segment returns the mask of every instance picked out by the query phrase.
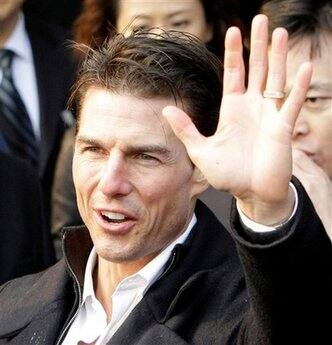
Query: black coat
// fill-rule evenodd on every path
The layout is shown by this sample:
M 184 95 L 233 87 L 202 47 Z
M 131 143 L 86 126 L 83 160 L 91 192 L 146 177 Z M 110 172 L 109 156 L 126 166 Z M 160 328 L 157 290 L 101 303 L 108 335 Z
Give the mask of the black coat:
M 323 227 L 302 187 L 299 186 L 299 206 L 292 225 L 277 233 L 257 237 L 241 227 L 235 210 L 232 217 L 232 238 L 205 206 L 199 202 L 195 210 L 198 221 L 186 242 L 176 246 L 163 274 L 151 287 L 110 341 L 111 345 L 173 345 L 200 344 L 239 345 L 332 344 L 332 335 L 329 328 L 331 308 L 332 273 L 332 247 Z M 65 258 L 47 271 L 10 282 L 0 289 L 0 344 L 54 344 L 61 333 L 67 329 L 68 322 L 75 313 L 81 299 L 85 265 L 92 244 L 87 229 L 82 228 L 70 228 L 64 235 Z
M 16 277 L 32 273 L 38 272 L 54 263 L 54 255 L 50 233 L 46 230 L 43 217 L 40 185 L 38 177 L 34 169 L 25 161 L 15 157 L 5 155 L 0 152 L 0 233 L 0 284 Z

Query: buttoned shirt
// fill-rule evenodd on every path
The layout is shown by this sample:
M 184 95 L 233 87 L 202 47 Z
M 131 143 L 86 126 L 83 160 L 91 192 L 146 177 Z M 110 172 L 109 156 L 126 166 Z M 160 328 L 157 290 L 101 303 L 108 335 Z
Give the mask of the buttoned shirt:
M 38 92 L 36 76 L 32 50 L 28 34 L 25 28 L 25 21 L 23 13 L 20 13 L 18 20 L 14 29 L 2 48 L 11 50 L 15 53 L 13 59 L 12 66 L 13 82 L 17 89 L 26 108 L 31 121 L 34 132 L 37 138 L 40 138 L 40 113 Z M 0 68 L 0 83 L 2 79 L 2 71 Z

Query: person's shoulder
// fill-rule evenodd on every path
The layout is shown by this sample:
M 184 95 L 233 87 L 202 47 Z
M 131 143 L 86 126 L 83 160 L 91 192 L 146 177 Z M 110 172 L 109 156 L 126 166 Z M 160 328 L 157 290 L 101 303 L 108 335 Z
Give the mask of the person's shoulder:
M 29 35 L 35 35 L 45 39 L 49 40 L 52 44 L 61 46 L 67 40 L 72 38 L 71 31 L 59 24 L 52 21 L 46 21 L 40 18 L 31 17 L 26 15 L 25 18 L 26 28 Z
M 16 278 L 5 283 L 1 286 L 0 287 L 0 302 L 2 309 L 3 307 L 2 301 L 16 300 L 16 298 L 21 297 L 22 297 L 22 293 L 24 295 L 26 291 L 30 290 L 33 285 L 37 282 L 44 273 L 45 272 L 39 272 L 37 273 L 28 275 L 17 278 Z
M 47 69 L 51 69 L 53 71 L 48 76 L 53 79 L 56 75 L 63 81 L 67 82 L 71 85 L 78 66 L 73 54 L 72 43 L 72 35 L 70 30 L 61 25 L 51 21 L 46 21 L 39 18 L 34 18 L 25 16 L 25 25 L 29 38 L 34 57 L 35 64 L 44 66 L 43 71 L 46 65 Z

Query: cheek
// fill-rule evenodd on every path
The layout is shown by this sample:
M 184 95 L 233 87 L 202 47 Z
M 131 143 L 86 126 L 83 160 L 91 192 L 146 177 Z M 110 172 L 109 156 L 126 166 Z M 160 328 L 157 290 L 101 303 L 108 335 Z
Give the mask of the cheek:
M 321 148 L 325 150 L 327 155 L 332 156 L 332 116 L 326 116 L 323 122 L 323 118 L 318 124 L 317 122 L 316 133 L 316 137 L 319 142 Z
M 83 157 L 74 157 L 73 164 L 73 176 L 74 184 L 78 201 L 78 202 L 82 202 L 82 200 L 90 196 L 98 183 L 99 170 L 98 165 L 94 164 L 90 161 L 82 158 Z
M 164 203 L 167 204 L 175 202 L 176 200 L 183 199 L 183 201 L 189 199 L 189 192 L 191 180 L 191 173 L 183 174 L 184 173 L 178 174 L 173 171 L 173 172 L 164 174 L 164 178 L 157 179 L 149 184 L 145 189 L 145 196 L 151 203 L 158 204 L 159 202 L 159 206 Z M 179 171 L 184 171 L 184 169 L 179 168 Z

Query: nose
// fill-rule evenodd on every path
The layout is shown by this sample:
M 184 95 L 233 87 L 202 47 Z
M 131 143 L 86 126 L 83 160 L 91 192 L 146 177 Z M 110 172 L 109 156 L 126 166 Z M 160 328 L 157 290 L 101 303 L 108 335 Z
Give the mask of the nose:
M 123 196 L 128 195 L 132 190 L 132 184 L 128 178 L 128 174 L 125 160 L 123 156 L 119 153 L 111 153 L 108 160 L 105 163 L 99 183 L 99 188 L 102 193 L 108 197 Z
M 305 115 L 301 112 L 298 117 L 297 121 L 296 121 L 293 133 L 293 140 L 295 140 L 299 139 L 304 136 L 308 134 L 310 130 L 309 124 L 307 120 Z

